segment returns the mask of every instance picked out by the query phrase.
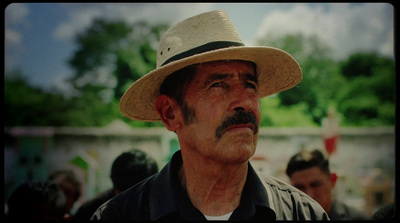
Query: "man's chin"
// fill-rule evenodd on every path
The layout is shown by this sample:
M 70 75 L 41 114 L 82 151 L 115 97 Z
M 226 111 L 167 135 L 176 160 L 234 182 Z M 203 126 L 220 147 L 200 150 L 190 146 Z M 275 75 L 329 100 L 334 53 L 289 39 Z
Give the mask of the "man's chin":
M 250 153 L 254 153 L 257 143 L 258 135 L 254 134 L 254 132 L 240 132 L 242 133 L 234 132 L 236 133 L 231 133 L 223 134 L 218 143 L 222 143 L 224 148 L 227 149 L 234 151 L 232 152 L 237 152 L 242 151 L 246 153 L 245 151 L 249 151 Z
M 258 137 L 258 134 L 253 131 L 252 129 L 248 128 L 233 128 L 235 129 L 231 129 L 224 132 L 219 139 L 220 140 L 225 140 L 229 142 L 240 142 L 252 144 Z

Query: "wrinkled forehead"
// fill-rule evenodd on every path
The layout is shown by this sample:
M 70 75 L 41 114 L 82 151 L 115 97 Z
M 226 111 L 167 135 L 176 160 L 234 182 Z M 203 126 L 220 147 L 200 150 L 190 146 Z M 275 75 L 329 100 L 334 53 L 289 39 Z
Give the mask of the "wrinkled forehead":
M 234 60 L 230 61 L 215 61 L 194 65 L 196 68 L 196 74 L 195 78 L 200 75 L 204 78 L 209 75 L 233 75 L 235 72 L 242 76 L 246 79 L 250 79 L 253 81 L 257 82 L 257 67 L 255 63 L 249 61 Z

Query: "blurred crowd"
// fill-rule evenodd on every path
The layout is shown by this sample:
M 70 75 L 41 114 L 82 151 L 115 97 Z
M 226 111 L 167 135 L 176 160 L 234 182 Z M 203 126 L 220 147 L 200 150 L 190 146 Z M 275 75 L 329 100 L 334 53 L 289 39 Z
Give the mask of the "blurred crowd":
M 13 192 L 6 203 L 5 218 L 10 221 L 31 220 L 56 221 L 89 221 L 93 214 L 100 205 L 137 183 L 158 172 L 158 167 L 156 161 L 150 156 L 141 150 L 133 149 L 119 155 L 113 162 L 111 168 L 110 177 L 113 187 L 100 193 L 94 198 L 86 201 L 79 206 L 77 210 L 72 209 L 82 194 L 82 185 L 75 173 L 69 169 L 58 170 L 50 174 L 47 180 L 31 180 L 24 182 L 17 187 Z
M 110 177 L 113 187 L 100 193 L 95 197 L 80 204 L 76 210 L 72 209 L 82 194 L 82 185 L 73 171 L 68 169 L 58 170 L 50 174 L 47 180 L 33 180 L 27 181 L 19 185 L 14 191 L 6 203 L 5 218 L 11 221 L 18 220 L 83 221 L 89 221 L 97 209 L 103 204 L 115 196 L 139 182 L 158 172 L 158 167 L 156 161 L 150 156 L 141 150 L 133 149 L 119 155 L 113 162 L 111 166 Z M 394 218 L 395 214 L 395 203 L 392 203 L 378 210 L 371 216 L 335 198 L 333 191 L 337 178 L 336 174 L 329 169 L 329 158 L 320 150 L 317 149 L 310 151 L 303 150 L 292 156 L 287 165 L 286 173 L 290 180 L 291 185 L 301 190 L 319 203 L 324 209 L 329 216 L 331 220 L 389 220 Z

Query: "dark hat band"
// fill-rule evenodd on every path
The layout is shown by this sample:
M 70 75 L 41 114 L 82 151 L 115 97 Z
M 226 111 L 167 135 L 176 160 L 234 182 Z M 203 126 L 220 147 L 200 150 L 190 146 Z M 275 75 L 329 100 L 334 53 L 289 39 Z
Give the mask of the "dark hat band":
M 240 42 L 221 41 L 217 41 L 215 42 L 211 42 L 194 48 L 176 55 L 170 58 L 164 62 L 161 66 L 163 66 L 171 62 L 202 53 L 210 51 L 219 49 L 224 48 L 239 46 L 244 46 L 244 44 Z

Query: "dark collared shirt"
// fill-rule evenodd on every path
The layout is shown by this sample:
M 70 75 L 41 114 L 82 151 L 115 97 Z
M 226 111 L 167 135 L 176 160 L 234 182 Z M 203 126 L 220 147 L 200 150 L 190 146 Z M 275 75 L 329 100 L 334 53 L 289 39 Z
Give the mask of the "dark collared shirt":
M 129 221 L 133 220 L 150 221 L 170 220 L 177 221 L 181 220 L 188 221 L 206 221 L 204 215 L 196 208 L 192 204 L 185 190 L 181 187 L 178 175 L 178 171 L 182 164 L 182 158 L 179 150 L 174 155 L 169 163 L 158 173 L 137 184 L 100 206 L 93 216 L 91 220 L 102 220 L 106 221 L 117 220 L 124 220 Z M 258 175 L 249 163 L 249 168 L 239 207 L 233 212 L 229 220 L 327 220 L 328 216 L 318 203 L 299 190 L 277 179 L 264 175 Z
M 329 216 L 331 220 L 368 220 L 369 218 L 366 214 L 353 207 L 349 206 L 341 201 L 335 200 L 334 201 L 331 211 L 329 212 Z

